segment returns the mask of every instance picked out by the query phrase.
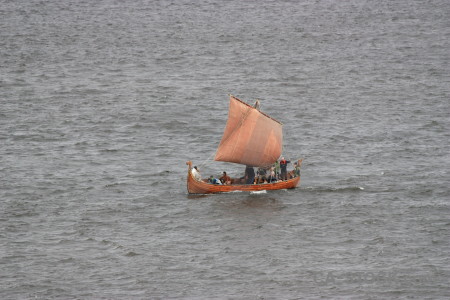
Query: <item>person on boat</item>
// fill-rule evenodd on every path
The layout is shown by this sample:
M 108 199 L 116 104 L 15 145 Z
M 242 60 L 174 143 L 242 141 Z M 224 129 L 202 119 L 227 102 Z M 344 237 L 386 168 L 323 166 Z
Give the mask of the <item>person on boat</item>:
M 282 157 L 279 163 L 281 172 L 281 180 L 287 180 L 287 164 L 291 162 L 284 159 L 286 158 Z
M 267 180 L 269 183 L 274 182 L 278 181 L 277 180 L 276 172 L 275 171 L 275 167 L 271 167 L 269 171 L 269 176 L 268 174 Z
M 246 184 L 253 184 L 255 179 L 255 173 L 253 167 L 249 166 L 246 166 L 245 172 L 245 176 L 244 177 L 246 181 Z
M 300 176 L 300 167 L 298 163 L 299 162 L 295 162 L 294 164 L 294 168 L 293 172 L 294 170 L 293 174 L 294 172 L 294 177 L 296 177 Z
M 231 183 L 231 178 L 227 175 L 228 174 L 224 171 L 222 176 L 218 179 L 223 183 L 221 184 L 230 185 Z
M 275 174 L 277 178 L 277 180 L 280 176 L 280 164 L 277 160 L 274 165 L 274 168 Z
M 259 167 L 257 173 L 257 177 L 256 182 L 257 184 L 266 182 L 267 180 L 266 176 L 267 172 L 265 168 Z
M 201 176 L 200 171 L 199 171 L 197 166 L 194 166 L 191 170 L 191 172 L 193 176 L 197 181 L 201 181 Z
M 212 174 L 209 178 L 208 182 L 212 184 L 219 184 L 221 185 L 222 183 L 219 179 L 215 178 Z

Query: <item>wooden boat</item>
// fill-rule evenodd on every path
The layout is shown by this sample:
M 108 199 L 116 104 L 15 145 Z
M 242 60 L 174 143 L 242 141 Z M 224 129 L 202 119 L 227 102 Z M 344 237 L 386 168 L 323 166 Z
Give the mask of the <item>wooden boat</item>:
M 230 100 L 228 118 L 222 139 L 216 152 L 214 160 L 235 163 L 247 166 L 268 168 L 273 165 L 280 157 L 282 150 L 282 123 L 272 118 L 259 110 L 259 104 L 258 100 L 253 107 L 230 94 Z M 187 191 L 191 194 L 200 194 L 219 193 L 235 191 L 255 191 L 270 190 L 291 189 L 296 187 L 300 181 L 300 175 L 296 176 L 292 175 L 290 179 L 268 183 L 252 184 L 213 184 L 204 179 L 200 180 L 196 179 L 192 173 L 192 162 L 188 161 Z M 298 166 L 300 167 L 302 160 L 297 160 Z

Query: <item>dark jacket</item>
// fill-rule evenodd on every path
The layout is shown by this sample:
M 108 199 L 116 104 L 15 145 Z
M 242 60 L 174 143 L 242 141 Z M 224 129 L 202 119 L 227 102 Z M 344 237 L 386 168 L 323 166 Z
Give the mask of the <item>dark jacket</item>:
M 249 184 L 253 184 L 255 176 L 255 173 L 253 167 L 251 167 L 247 166 L 245 170 L 245 177 L 247 178 L 246 183 Z

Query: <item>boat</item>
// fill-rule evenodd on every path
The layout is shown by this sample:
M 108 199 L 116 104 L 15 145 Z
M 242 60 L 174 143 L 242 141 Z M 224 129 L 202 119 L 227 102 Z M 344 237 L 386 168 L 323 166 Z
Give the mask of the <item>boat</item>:
M 243 101 L 232 95 L 229 95 L 230 99 L 228 117 L 223 136 L 215 154 L 214 160 L 218 161 L 234 163 L 250 167 L 259 167 L 267 169 L 274 165 L 281 156 L 282 150 L 282 123 L 260 111 L 260 105 L 258 99 L 253 106 Z M 239 179 L 235 179 L 231 180 L 231 184 L 214 184 L 209 182 L 208 179 L 196 178 L 193 173 L 192 161 L 187 161 L 188 168 L 187 183 L 187 190 L 189 194 L 200 194 L 223 193 L 235 191 L 255 191 L 289 189 L 296 188 L 300 181 L 300 174 L 293 171 L 289 172 L 289 177 L 285 180 L 279 180 L 271 182 L 243 184 Z M 299 171 L 303 159 L 298 159 L 296 162 Z

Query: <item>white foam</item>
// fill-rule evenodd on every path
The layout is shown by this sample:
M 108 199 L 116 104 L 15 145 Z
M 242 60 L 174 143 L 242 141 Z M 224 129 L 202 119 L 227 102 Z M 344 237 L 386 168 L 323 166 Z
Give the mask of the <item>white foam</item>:
M 253 191 L 249 193 L 251 194 L 265 194 L 268 192 L 266 190 L 262 190 L 260 191 Z

